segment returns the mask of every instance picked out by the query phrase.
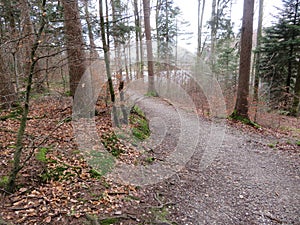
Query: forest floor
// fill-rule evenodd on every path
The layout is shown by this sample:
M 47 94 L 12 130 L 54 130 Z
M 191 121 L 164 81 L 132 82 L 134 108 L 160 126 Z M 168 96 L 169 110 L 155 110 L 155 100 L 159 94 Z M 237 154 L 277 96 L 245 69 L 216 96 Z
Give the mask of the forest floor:
M 2 187 L 0 191 L 0 224 L 166 224 L 300 224 L 299 210 L 300 206 L 300 126 L 299 119 L 285 117 L 285 127 L 273 129 L 265 127 L 254 128 L 225 119 L 211 119 L 198 117 L 187 109 L 182 109 L 162 99 L 149 97 L 140 102 L 139 106 L 150 121 L 151 134 L 154 138 L 151 148 L 144 148 L 144 152 L 139 151 L 139 144 L 125 144 L 121 141 L 110 139 L 113 131 L 110 114 L 99 105 L 99 114 L 96 118 L 96 128 L 103 141 L 111 140 L 107 145 L 111 152 L 117 148 L 122 150 L 117 156 L 119 161 L 129 164 L 139 165 L 145 168 L 150 168 L 155 176 L 149 177 L 141 175 L 134 180 L 133 184 L 123 182 L 112 177 L 102 176 L 87 163 L 75 140 L 71 119 L 72 107 L 70 99 L 50 96 L 33 101 L 26 131 L 24 158 L 33 154 L 18 178 L 18 190 L 14 193 L 6 193 Z M 0 112 L 0 186 L 4 185 L 12 163 L 16 134 L 19 123 L 19 112 L 11 110 Z M 161 177 L 154 172 L 161 171 Z

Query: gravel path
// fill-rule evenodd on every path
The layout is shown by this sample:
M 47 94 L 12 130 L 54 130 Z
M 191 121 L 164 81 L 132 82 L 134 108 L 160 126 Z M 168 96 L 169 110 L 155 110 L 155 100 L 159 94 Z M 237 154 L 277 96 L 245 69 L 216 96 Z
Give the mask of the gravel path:
M 266 145 L 272 141 L 256 134 L 244 133 L 232 127 L 225 127 L 222 120 L 213 123 L 197 117 L 192 113 L 180 109 L 165 101 L 155 98 L 145 98 L 137 104 L 143 109 L 150 121 L 153 138 L 153 148 L 158 164 L 169 163 L 169 171 L 162 175 L 159 182 L 151 176 L 148 181 L 154 179 L 151 185 L 143 186 L 144 195 L 141 202 L 144 206 L 156 204 L 162 209 L 165 205 L 169 212 L 165 219 L 157 216 L 148 224 L 160 224 L 160 222 L 172 221 L 181 224 L 300 224 L 300 185 L 299 152 L 287 152 L 271 149 Z M 151 212 L 145 210 L 140 218 Z M 138 210 L 133 207 L 131 211 Z

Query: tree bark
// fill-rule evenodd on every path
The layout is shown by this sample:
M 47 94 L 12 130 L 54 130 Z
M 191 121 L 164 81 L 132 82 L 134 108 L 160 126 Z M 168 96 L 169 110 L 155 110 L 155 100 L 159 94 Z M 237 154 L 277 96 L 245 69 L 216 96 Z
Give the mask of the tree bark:
M 70 92 L 71 96 L 74 97 L 76 90 L 81 78 L 85 71 L 85 60 L 83 48 L 84 44 L 82 34 L 82 29 L 80 19 L 78 4 L 78 0 L 63 0 L 62 4 L 64 8 L 64 16 L 65 36 L 65 40 L 67 49 L 68 59 L 69 72 Z
M 137 78 L 139 77 L 141 70 L 140 72 L 140 67 L 139 62 L 140 62 L 139 39 L 139 33 L 141 28 L 140 25 L 140 21 L 138 9 L 138 5 L 137 0 L 134 0 L 133 4 L 134 8 L 135 24 L 135 34 L 136 56 L 136 64 L 135 62 L 136 68 L 136 74 Z
M 87 26 L 88 30 L 88 34 L 90 43 L 90 56 L 91 60 L 95 60 L 100 58 L 99 57 L 98 53 L 96 49 L 96 46 L 94 37 L 92 29 L 91 21 L 90 20 L 89 5 L 88 6 L 89 1 L 88 0 L 84 0 L 83 3 L 84 3 L 84 7 L 86 19 Z
M 210 61 L 212 72 L 214 72 L 215 60 L 215 48 L 216 42 L 217 24 L 217 20 L 216 7 L 217 5 L 216 0 L 212 0 L 212 5 L 211 22 L 211 42 L 210 57 Z
M 154 77 L 153 57 L 152 42 L 151 35 L 150 16 L 150 0 L 143 0 L 144 20 L 145 27 L 145 31 L 147 50 L 148 71 L 148 93 L 152 95 L 157 95 L 156 90 L 155 92 Z
M 0 52 L 0 108 L 8 108 L 15 102 L 16 98 L 16 93 L 10 77 L 9 75 L 3 66 L 5 65 L 4 62 L 4 61 L 2 56 Z
M 252 39 L 253 29 L 253 24 L 254 4 L 254 0 L 244 0 L 243 17 L 242 27 L 241 40 L 240 66 L 239 75 L 237 95 L 237 98 L 235 108 L 235 114 L 244 118 L 249 118 L 248 113 L 249 104 L 248 106 L 249 86 L 249 82 L 251 62 Z
M 254 86 L 254 90 L 253 99 L 254 103 L 257 104 L 259 99 L 258 93 L 259 91 L 259 78 L 260 60 L 260 53 L 259 50 L 256 54 L 255 61 L 255 69 Z M 257 40 L 256 38 L 257 43 L 257 47 L 260 47 L 261 43 L 262 31 L 263 13 L 264 0 L 260 0 L 259 3 L 259 14 L 257 32 Z M 256 121 L 256 119 L 257 105 L 256 105 L 255 110 L 255 116 L 254 121 Z
M 297 116 L 299 115 L 299 111 L 300 95 L 300 62 L 298 62 L 297 76 L 294 90 L 294 95 L 292 107 L 291 111 L 291 115 L 293 116 Z
M 201 7 L 201 0 L 198 0 L 198 36 L 197 51 L 197 55 L 200 59 L 202 52 L 201 50 L 202 46 L 202 30 L 203 20 L 205 4 L 205 0 L 202 0 L 202 10 Z
M 105 27 L 103 9 L 103 4 L 102 0 L 100 0 L 99 3 L 100 24 L 100 30 L 103 47 L 105 63 L 107 75 L 111 100 L 114 104 L 115 100 L 115 96 L 113 84 L 111 75 L 109 55 L 109 49 L 108 45 L 106 41 L 105 32 Z

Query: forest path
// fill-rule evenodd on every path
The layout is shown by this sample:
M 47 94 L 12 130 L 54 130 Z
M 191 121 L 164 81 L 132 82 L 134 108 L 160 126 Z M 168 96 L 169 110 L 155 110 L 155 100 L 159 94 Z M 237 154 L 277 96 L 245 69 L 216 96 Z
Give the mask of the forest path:
M 300 224 L 300 169 L 299 165 L 300 161 L 299 151 L 294 152 L 277 150 L 267 146 L 277 140 L 265 137 L 259 134 L 244 132 L 232 127 L 227 127 L 221 122 L 214 123 L 197 117 L 195 115 L 158 98 L 145 98 L 137 104 L 142 108 L 150 122 L 153 134 L 163 140 L 158 141 L 157 146 L 153 149 L 157 158 L 166 159 L 171 155 L 175 147 L 180 145 L 182 149 L 177 149 L 175 154 L 186 157 L 181 163 L 185 163 L 179 171 L 158 183 L 143 187 L 142 206 L 131 206 L 128 210 L 139 216 L 143 222 L 143 217 L 151 216 L 150 222 L 144 219 L 145 224 L 158 224 L 171 221 L 181 224 Z M 193 150 L 187 146 L 188 142 L 180 143 L 183 137 L 192 137 L 192 144 L 196 133 L 198 137 L 198 143 Z M 157 206 L 155 212 L 151 211 L 151 205 Z M 184 124 L 191 127 L 184 131 Z M 208 155 L 212 156 L 212 161 L 206 159 Z M 137 214 L 142 208 L 146 210 Z M 198 127 L 199 131 L 192 131 Z M 221 143 L 218 149 L 217 143 Z

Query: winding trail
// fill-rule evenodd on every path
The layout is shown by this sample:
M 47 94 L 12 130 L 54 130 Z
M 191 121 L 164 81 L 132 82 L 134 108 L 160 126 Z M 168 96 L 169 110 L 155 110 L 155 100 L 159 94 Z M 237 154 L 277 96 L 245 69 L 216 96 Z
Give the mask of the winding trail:
M 271 149 L 267 145 L 272 140 L 257 134 L 245 133 L 231 127 L 226 128 L 223 121 L 211 122 L 197 117 L 192 113 L 170 104 L 158 98 L 146 98 L 138 103 L 149 119 L 155 143 L 152 148 L 158 158 L 167 161 L 174 154 L 183 158 L 184 165 L 169 176 L 159 182 L 143 187 L 144 196 L 142 202 L 145 206 L 157 203 L 159 197 L 160 204 L 169 202 L 174 204 L 166 208 L 169 212 L 167 220 L 180 224 L 300 224 L 300 161 L 299 152 L 290 152 Z M 158 224 L 163 219 L 156 217 L 154 222 L 145 224 Z M 136 211 L 142 207 L 133 205 L 130 211 Z M 197 142 L 195 145 L 195 133 L 197 137 Z M 144 210 L 144 215 L 150 212 Z M 144 216 L 140 215 L 141 221 Z M 181 139 L 186 138 L 187 142 Z

